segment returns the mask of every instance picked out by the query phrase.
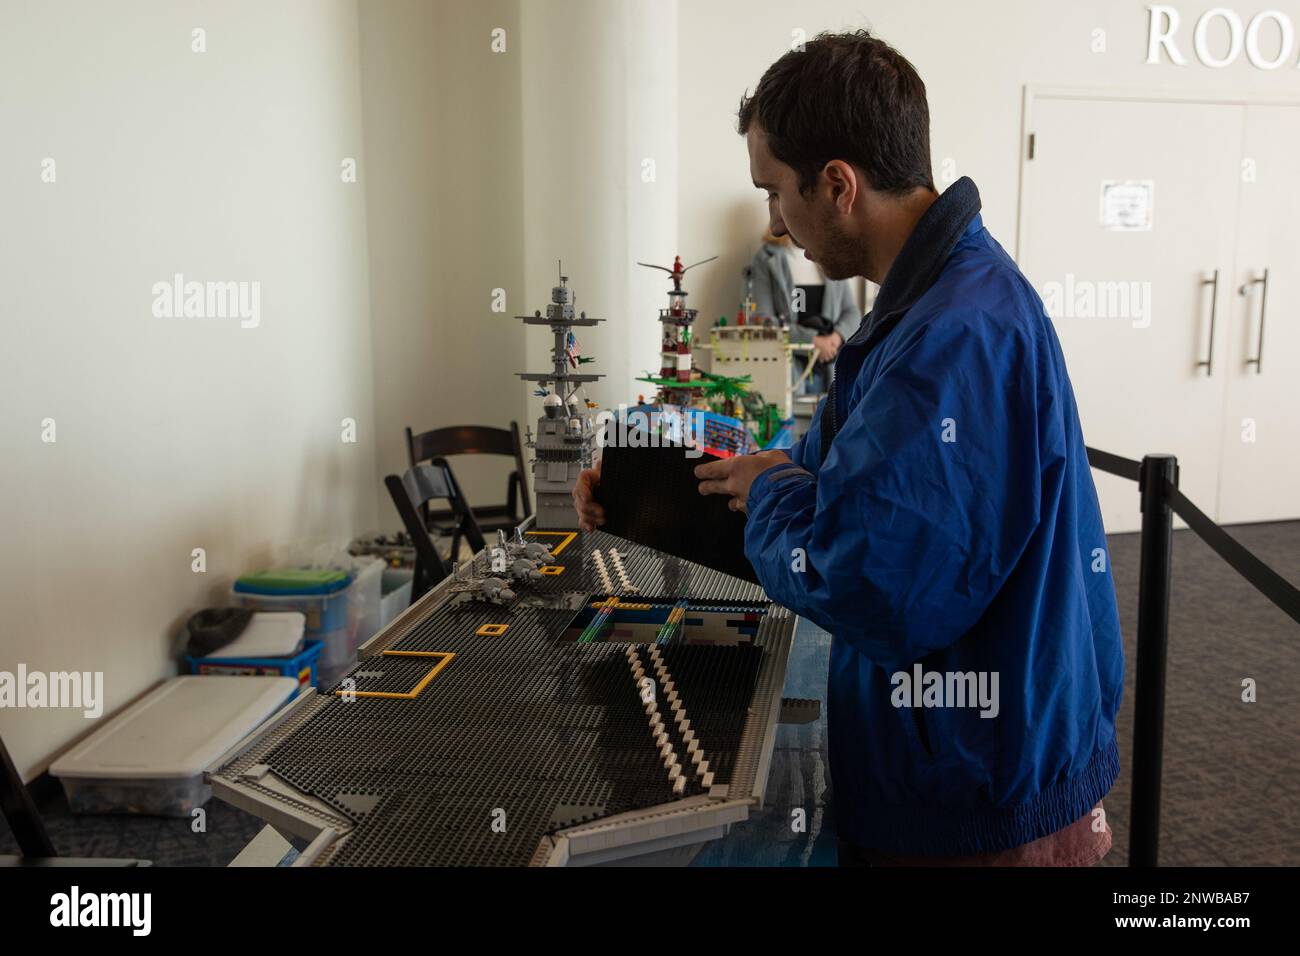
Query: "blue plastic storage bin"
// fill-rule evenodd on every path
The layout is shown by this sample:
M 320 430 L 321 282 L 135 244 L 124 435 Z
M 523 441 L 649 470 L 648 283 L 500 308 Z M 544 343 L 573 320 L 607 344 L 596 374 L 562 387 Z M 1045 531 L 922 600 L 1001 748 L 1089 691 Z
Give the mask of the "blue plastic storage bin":
M 283 658 L 222 657 L 186 657 L 191 674 L 202 675 L 277 676 L 295 677 L 301 687 L 317 685 L 317 664 L 325 645 L 322 640 L 308 640 L 296 656 Z

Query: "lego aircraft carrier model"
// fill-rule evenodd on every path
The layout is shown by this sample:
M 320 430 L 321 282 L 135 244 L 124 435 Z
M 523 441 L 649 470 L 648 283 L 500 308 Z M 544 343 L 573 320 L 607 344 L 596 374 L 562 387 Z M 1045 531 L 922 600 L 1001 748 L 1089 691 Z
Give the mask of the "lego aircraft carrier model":
M 625 412 L 625 435 L 640 429 L 654 436 L 654 440 L 695 447 L 720 458 L 753 453 L 761 449 L 790 447 L 789 413 L 782 415 L 777 406 L 766 401 L 754 386 L 752 374 L 722 375 L 700 367 L 694 362 L 693 329 L 699 311 L 686 305 L 688 293 L 681 286 L 686 271 L 714 260 L 715 256 L 684 267 L 679 255 L 671 267 L 642 262 L 636 264 L 667 272 L 672 280 L 668 306 L 658 311 L 663 334 L 659 375 L 648 374 L 637 380 L 657 386 L 657 393 L 649 403 L 642 396 L 638 404 Z M 788 386 L 781 382 L 779 387 L 788 393 Z
M 362 648 L 360 662 L 333 688 L 310 689 L 207 769 L 214 794 L 309 844 L 294 865 L 587 865 L 623 860 L 683 861 L 761 804 L 782 700 L 780 696 L 795 618 L 749 583 L 601 532 L 527 530 L 522 526 L 460 567 Z

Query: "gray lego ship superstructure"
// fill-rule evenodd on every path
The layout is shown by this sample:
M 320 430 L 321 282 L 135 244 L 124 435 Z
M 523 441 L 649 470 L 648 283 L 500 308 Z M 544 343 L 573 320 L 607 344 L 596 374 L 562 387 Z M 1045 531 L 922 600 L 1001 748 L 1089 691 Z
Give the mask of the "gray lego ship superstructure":
M 571 529 L 577 525 L 571 494 L 579 473 L 592 465 L 596 439 L 596 431 L 591 410 L 595 406 L 579 394 L 583 384 L 601 379 L 603 375 L 579 372 L 580 367 L 593 359 L 579 355 L 573 327 L 594 325 L 605 320 L 575 312 L 573 291 L 567 287 L 567 277 L 561 273 L 544 316 L 539 310 L 530 316 L 515 316 L 526 324 L 549 326 L 555 338 L 552 351 L 553 369 L 546 373 L 518 372 L 521 379 L 539 384 L 535 394 L 543 398 L 544 414 L 538 419 L 536 435 L 529 434 L 527 444 L 535 450 L 533 472 L 536 507 L 535 529 Z

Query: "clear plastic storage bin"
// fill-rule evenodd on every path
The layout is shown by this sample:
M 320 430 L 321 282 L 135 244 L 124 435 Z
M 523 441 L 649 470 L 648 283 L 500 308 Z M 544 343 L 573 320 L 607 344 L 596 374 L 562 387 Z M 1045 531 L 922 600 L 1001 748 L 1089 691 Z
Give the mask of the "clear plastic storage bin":
M 299 611 L 306 619 L 304 635 L 307 639 L 322 641 L 324 648 L 319 663 L 322 683 L 328 684 L 354 661 L 357 647 L 375 633 L 379 627 L 383 563 L 379 558 L 353 558 L 352 580 L 347 587 L 329 594 L 255 594 L 232 590 L 231 597 L 236 606 L 252 608 L 261 611 Z
M 286 703 L 298 691 L 298 680 L 287 677 L 182 676 L 169 680 L 126 709 L 73 748 L 50 767 L 49 774 L 60 779 L 73 813 L 132 813 L 168 816 L 187 816 L 212 796 L 203 778 L 203 770 Z
M 382 587 L 380 627 L 385 627 L 399 616 L 409 606 L 413 585 L 414 573 L 412 569 L 400 568 L 384 568 L 382 576 Z

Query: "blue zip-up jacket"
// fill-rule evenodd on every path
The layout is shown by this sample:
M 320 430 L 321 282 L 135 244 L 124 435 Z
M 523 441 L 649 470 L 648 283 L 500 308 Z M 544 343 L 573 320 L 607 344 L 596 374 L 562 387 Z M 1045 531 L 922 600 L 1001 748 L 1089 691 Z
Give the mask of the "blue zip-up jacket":
M 1112 785 L 1119 771 L 1115 723 L 1123 686 L 1123 649 L 1103 527 L 1074 398 L 1059 343 L 1038 294 L 982 224 L 976 185 L 963 177 L 925 212 L 887 276 L 873 310 L 836 358 L 834 386 L 786 464 L 762 472 L 749 489 L 745 552 L 770 597 L 833 634 L 828 691 L 829 756 L 839 837 L 861 847 L 911 855 L 966 855 L 1012 848 L 1060 830 L 1087 814 Z M 920 671 L 997 677 L 996 716 L 983 717 L 978 706 L 894 706 L 915 701 L 895 673 Z

